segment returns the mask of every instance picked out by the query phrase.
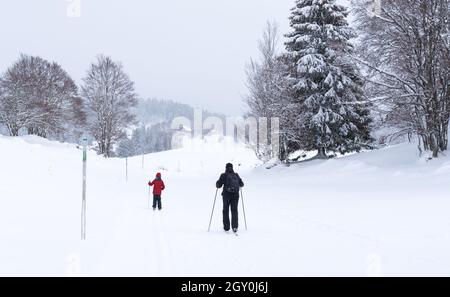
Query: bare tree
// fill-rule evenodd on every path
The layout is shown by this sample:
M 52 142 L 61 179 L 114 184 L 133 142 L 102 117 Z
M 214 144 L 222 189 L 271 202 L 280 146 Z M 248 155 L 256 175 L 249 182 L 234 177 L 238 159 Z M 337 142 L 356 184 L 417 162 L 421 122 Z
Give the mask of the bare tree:
M 10 135 L 13 136 L 18 136 L 20 129 L 26 125 L 30 119 L 31 115 L 27 112 L 28 108 L 27 103 L 22 96 L 13 96 L 5 86 L 4 80 L 0 82 L 0 123 L 6 126 Z
M 450 110 L 450 0 L 383 0 L 380 12 L 376 14 L 370 13 L 367 8 L 371 1 L 367 0 L 357 0 L 355 10 L 361 38 L 360 55 L 359 61 L 367 70 L 368 91 L 375 101 L 385 112 L 386 123 L 397 126 L 398 130 L 393 136 L 418 134 L 420 150 L 427 150 L 432 152 L 433 157 L 437 157 L 440 152 L 447 150 L 448 144 L 448 129 Z
M 251 59 L 246 69 L 248 94 L 245 99 L 248 109 L 248 115 L 255 117 L 276 118 L 280 118 L 280 152 L 272 152 L 270 144 L 267 146 L 258 145 L 255 149 L 257 156 L 262 159 L 266 159 L 278 155 L 281 160 L 285 160 L 290 146 L 288 143 L 297 138 L 298 134 L 295 129 L 295 124 L 289 121 L 294 117 L 290 114 L 295 113 L 290 102 L 289 84 L 286 77 L 289 70 L 289 64 L 286 56 L 280 53 L 278 48 L 280 36 L 277 23 L 268 22 L 263 32 L 262 39 L 258 41 L 258 48 L 260 55 L 257 61 Z
M 74 82 L 66 72 L 56 63 L 49 62 L 39 57 L 21 55 L 19 59 L 14 65 L 9 68 L 0 80 L 0 120 L 8 129 L 11 135 L 17 136 L 21 128 L 26 128 L 29 134 L 35 134 L 43 137 L 52 136 L 57 136 L 61 133 L 70 129 L 72 124 L 77 125 L 82 124 L 84 118 L 83 109 L 79 98 L 77 94 L 77 88 Z
M 275 116 L 275 112 L 273 105 L 277 103 L 277 98 L 280 92 L 281 86 L 277 86 L 278 81 L 277 76 L 279 73 L 279 63 L 277 63 L 278 52 L 277 47 L 279 40 L 278 26 L 274 23 L 268 22 L 264 30 L 262 39 L 258 41 L 258 48 L 260 53 L 259 62 L 251 59 L 246 71 L 247 77 L 247 85 L 249 92 L 246 98 L 246 102 L 249 108 L 249 113 L 254 116 L 268 117 Z
M 113 144 L 120 139 L 126 136 L 125 129 L 135 121 L 135 117 L 131 110 L 137 103 L 137 96 L 134 89 L 134 84 L 124 71 L 122 65 L 111 60 L 111 58 L 99 55 L 96 63 L 92 64 L 86 76 L 83 80 L 82 95 L 88 110 L 88 129 L 98 143 L 98 152 L 106 157 L 110 157 L 113 150 Z

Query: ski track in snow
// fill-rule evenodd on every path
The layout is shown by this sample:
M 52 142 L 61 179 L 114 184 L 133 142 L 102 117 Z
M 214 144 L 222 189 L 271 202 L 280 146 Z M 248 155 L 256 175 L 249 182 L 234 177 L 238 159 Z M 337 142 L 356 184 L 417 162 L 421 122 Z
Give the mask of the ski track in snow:
M 108 242 L 96 267 L 100 270 L 99 274 L 114 275 L 143 275 L 166 276 L 173 275 L 174 272 L 172 264 L 171 248 L 165 234 L 166 234 L 164 211 L 154 210 L 150 207 L 141 207 L 141 203 L 129 205 L 117 219 L 115 226 L 115 231 L 111 239 Z M 136 271 L 135 267 L 141 267 Z M 132 250 L 132 254 L 128 253 Z M 134 199 L 133 202 L 138 200 Z
M 164 220 L 164 215 L 162 211 L 156 210 L 152 217 L 153 229 L 155 233 L 154 241 L 156 245 L 156 251 L 159 263 L 160 263 L 159 268 L 158 275 L 167 276 L 171 275 L 172 271 L 172 264 L 171 249 L 169 244 L 165 235 L 166 231 Z

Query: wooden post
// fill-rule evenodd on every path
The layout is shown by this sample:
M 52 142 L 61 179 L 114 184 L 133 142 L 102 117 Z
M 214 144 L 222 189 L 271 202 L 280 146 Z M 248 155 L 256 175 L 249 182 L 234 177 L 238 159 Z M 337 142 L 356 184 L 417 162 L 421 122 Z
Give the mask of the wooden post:
M 81 239 L 84 240 L 86 239 L 86 181 L 87 161 L 87 138 L 83 138 L 83 160 L 82 181 L 82 203 L 81 224 Z

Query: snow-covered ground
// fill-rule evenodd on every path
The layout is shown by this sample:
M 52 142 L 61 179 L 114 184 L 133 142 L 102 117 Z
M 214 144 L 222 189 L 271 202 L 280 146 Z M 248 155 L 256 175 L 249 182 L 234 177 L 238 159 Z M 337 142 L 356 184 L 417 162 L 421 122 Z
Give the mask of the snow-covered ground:
M 88 156 L 88 193 L 87 242 L 80 242 L 81 176 L 81 151 L 72 145 L 51 142 L 35 137 L 15 138 L 0 136 L 0 275 L 137 275 L 160 276 L 293 276 L 316 275 L 322 276 L 409 275 L 450 275 L 450 157 L 429 161 L 419 157 L 415 144 L 405 144 L 327 161 L 314 161 L 289 167 L 279 166 L 268 170 L 259 165 L 252 152 L 238 145 L 229 145 L 226 151 L 211 143 L 197 146 L 196 153 L 186 149 L 146 155 L 144 170 L 141 157 L 129 159 L 129 180 L 125 182 L 125 159 L 106 160 L 90 152 Z M 221 225 L 221 203 L 218 197 L 211 233 L 206 233 L 215 191 L 214 185 L 226 162 L 233 162 L 245 183 L 244 194 L 248 228 L 245 232 L 241 211 L 239 236 L 224 234 Z M 162 172 L 167 189 L 163 194 L 163 211 L 148 210 L 148 181 L 158 171 Z

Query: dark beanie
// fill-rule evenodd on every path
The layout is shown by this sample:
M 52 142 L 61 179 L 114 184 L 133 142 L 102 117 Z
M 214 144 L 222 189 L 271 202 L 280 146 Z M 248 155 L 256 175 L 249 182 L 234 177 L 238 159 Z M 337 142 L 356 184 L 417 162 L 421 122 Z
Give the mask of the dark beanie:
M 226 164 L 226 169 L 233 169 L 233 164 L 229 163 Z

